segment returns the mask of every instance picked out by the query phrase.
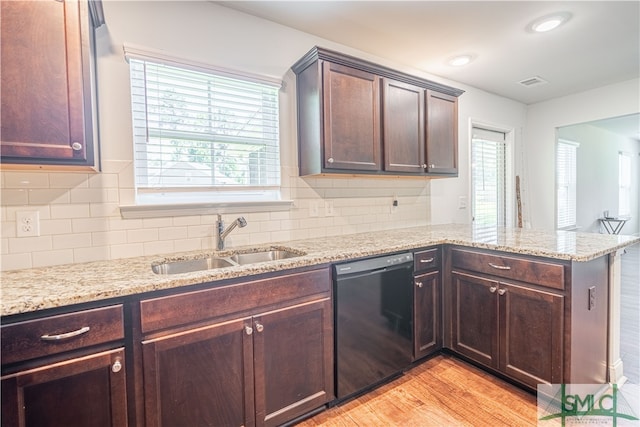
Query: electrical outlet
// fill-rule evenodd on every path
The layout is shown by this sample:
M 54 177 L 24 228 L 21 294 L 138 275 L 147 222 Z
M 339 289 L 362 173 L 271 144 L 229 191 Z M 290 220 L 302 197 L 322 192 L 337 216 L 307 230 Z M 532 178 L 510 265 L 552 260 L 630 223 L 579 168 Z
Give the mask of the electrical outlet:
M 309 204 L 309 216 L 312 217 L 318 217 L 319 212 L 319 204 L 317 200 L 311 200 Z
M 325 216 L 329 217 L 331 216 L 335 216 L 334 203 L 334 201 L 332 200 L 326 200 L 325 203 Z
M 466 209 L 467 207 L 467 197 L 465 196 L 459 196 L 458 201 L 458 209 Z
M 16 233 L 17 237 L 36 237 L 40 235 L 39 212 L 37 211 L 17 211 L 16 214 Z

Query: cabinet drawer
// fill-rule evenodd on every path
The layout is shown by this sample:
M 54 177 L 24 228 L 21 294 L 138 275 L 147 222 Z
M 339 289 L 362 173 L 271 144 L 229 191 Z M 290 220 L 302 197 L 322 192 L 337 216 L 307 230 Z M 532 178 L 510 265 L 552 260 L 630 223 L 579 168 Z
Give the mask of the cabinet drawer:
M 414 272 L 422 271 L 441 267 L 440 266 L 440 251 L 438 248 L 434 248 L 414 253 Z
M 99 344 L 120 340 L 124 338 L 124 325 L 122 304 L 108 307 L 87 310 L 16 323 L 2 326 L 1 331 L 2 364 L 18 362 Z
M 452 258 L 452 267 L 488 274 L 495 276 L 521 281 L 557 289 L 564 289 L 564 265 L 536 260 L 532 260 L 507 256 L 456 249 L 451 250 Z
M 147 333 L 157 330 L 175 327 L 258 308 L 326 293 L 330 291 L 331 285 L 329 268 L 307 272 L 285 275 L 273 278 L 239 283 L 206 290 L 185 293 L 140 301 L 142 333 Z

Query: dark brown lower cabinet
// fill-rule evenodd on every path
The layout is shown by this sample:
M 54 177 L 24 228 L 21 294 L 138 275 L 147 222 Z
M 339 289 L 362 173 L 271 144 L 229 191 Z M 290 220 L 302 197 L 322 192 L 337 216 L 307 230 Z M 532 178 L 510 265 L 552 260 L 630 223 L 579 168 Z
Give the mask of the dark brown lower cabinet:
M 452 296 L 453 300 L 452 315 L 452 347 L 454 351 L 471 359 L 496 370 L 534 389 L 539 384 L 557 384 L 563 382 L 564 316 L 564 296 L 560 294 L 513 284 L 474 275 L 453 271 L 452 276 Z
M 63 361 L 24 371 L 2 377 L 2 426 L 39 427 L 83 427 L 87 426 L 104 427 L 119 427 L 127 425 L 127 406 L 124 349 L 116 349 Z
M 266 426 L 279 425 L 325 404 L 333 397 L 331 303 L 327 298 L 252 316 L 210 325 L 142 342 L 146 425 L 170 427 L 185 426 Z
M 440 349 L 442 344 L 441 327 L 441 322 L 440 271 L 434 271 L 427 273 L 418 275 L 414 277 L 414 312 L 415 316 L 414 331 L 414 359 L 416 360 L 426 356 Z

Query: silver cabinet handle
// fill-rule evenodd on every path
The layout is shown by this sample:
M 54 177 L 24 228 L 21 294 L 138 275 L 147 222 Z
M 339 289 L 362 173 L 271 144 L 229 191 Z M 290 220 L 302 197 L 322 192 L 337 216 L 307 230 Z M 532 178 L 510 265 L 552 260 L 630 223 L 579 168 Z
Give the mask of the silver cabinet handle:
M 510 270 L 511 268 L 510 266 L 506 266 L 498 265 L 491 263 L 489 263 L 487 264 L 493 268 L 501 270 Z
M 260 323 L 257 323 L 256 322 L 255 327 L 257 331 L 258 332 L 262 332 L 264 330 L 264 326 Z
M 51 335 L 46 334 L 41 336 L 41 340 L 48 341 L 55 341 L 67 339 L 81 335 L 88 332 L 90 329 L 90 327 L 86 326 L 77 330 L 61 334 Z
M 493 286 L 489 288 L 489 290 L 491 293 L 495 293 L 497 289 L 497 287 Z
M 120 360 L 116 360 L 112 366 L 112 372 L 116 373 L 120 372 L 122 368 L 122 364 L 121 364 Z
M 506 289 L 499 289 L 498 292 L 499 295 L 504 295 L 506 293 Z
M 421 258 L 420 263 L 430 263 L 434 261 L 434 260 L 433 256 L 432 258 L 426 259 L 422 259 Z
M 424 169 L 428 168 L 427 167 L 427 164 L 423 164 L 420 166 Z
M 327 159 L 328 164 L 329 163 L 333 163 L 334 161 L 334 159 L 330 157 L 330 158 Z
M 423 283 L 421 282 L 416 282 L 416 286 L 419 288 L 422 288 L 423 287 Z
M 254 329 L 249 326 L 245 326 L 244 328 L 246 335 L 252 335 L 253 331 L 253 330 Z
M 434 167 L 435 169 L 435 164 L 430 164 L 429 167 L 433 169 Z
M 73 142 L 71 148 L 75 151 L 80 151 L 83 147 L 83 145 L 81 143 L 77 142 Z

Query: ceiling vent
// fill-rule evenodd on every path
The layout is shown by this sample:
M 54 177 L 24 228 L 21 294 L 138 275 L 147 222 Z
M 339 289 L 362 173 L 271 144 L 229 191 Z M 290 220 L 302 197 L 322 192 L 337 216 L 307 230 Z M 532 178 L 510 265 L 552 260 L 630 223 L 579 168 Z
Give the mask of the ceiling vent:
M 529 87 L 536 86 L 549 83 L 547 81 L 538 76 L 534 76 L 520 81 L 519 83 L 524 86 Z

